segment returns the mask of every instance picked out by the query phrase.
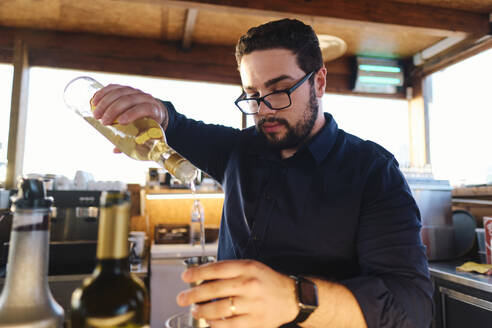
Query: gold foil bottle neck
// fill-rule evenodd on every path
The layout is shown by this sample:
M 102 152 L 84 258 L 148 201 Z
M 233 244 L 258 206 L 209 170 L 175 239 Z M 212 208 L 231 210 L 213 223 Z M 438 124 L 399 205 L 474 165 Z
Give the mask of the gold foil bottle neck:
M 129 252 L 128 247 L 129 220 L 130 216 L 130 204 L 129 199 L 125 193 L 116 192 L 109 195 L 106 194 L 101 197 L 102 202 L 100 210 L 98 235 L 97 258 L 100 259 L 120 259 L 128 257 Z

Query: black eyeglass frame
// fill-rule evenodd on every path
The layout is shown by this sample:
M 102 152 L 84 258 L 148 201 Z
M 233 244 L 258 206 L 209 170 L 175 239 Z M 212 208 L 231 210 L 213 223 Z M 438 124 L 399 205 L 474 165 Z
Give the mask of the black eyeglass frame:
M 292 102 L 290 95 L 307 80 L 316 72 L 315 71 L 308 72 L 304 77 L 291 87 L 287 89 L 279 90 L 270 93 L 264 96 L 258 98 L 256 97 L 250 98 L 246 98 L 246 94 L 245 91 L 236 99 L 234 103 L 239 110 L 246 115 L 253 115 L 259 113 L 260 103 L 262 102 L 269 108 L 273 110 L 282 110 L 287 108 L 291 106 Z M 286 93 L 289 99 L 289 105 L 279 108 L 273 108 L 272 106 L 265 98 L 274 94 L 278 94 L 281 93 Z M 240 107 L 238 103 L 243 100 L 256 101 L 259 109 L 255 112 L 246 112 Z

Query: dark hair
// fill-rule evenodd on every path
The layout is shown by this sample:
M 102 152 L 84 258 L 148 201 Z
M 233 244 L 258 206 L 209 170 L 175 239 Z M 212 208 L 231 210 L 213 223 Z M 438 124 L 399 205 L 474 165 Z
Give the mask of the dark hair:
M 243 56 L 251 53 L 256 50 L 265 50 L 279 48 L 290 50 L 296 55 L 297 63 L 302 70 L 307 73 L 319 70 L 323 65 L 322 56 L 317 36 L 311 26 L 305 24 L 299 20 L 291 19 L 281 19 L 283 20 L 272 21 L 256 27 L 250 28 L 247 33 L 240 38 L 236 46 L 236 51 L 235 56 L 239 67 Z

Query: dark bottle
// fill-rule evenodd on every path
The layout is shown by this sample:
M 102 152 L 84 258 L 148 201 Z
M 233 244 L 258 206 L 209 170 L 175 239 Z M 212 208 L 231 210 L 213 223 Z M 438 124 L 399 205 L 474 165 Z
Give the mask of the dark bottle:
M 62 308 L 54 299 L 49 289 L 47 276 L 48 272 L 49 238 L 49 232 L 50 210 L 53 200 L 45 196 L 45 189 L 41 180 L 33 179 L 20 179 L 18 189 L 18 194 L 13 199 L 13 217 L 5 285 L 0 298 L 0 327 L 38 328 L 45 327 L 62 327 L 64 320 L 64 312 Z
M 128 192 L 107 191 L 102 193 L 100 203 L 100 210 L 97 253 L 97 264 L 92 276 L 73 292 L 71 303 L 71 328 L 122 327 L 148 327 L 149 313 L 148 293 L 142 281 L 129 271 L 129 257 L 128 236 L 130 212 L 130 198 Z

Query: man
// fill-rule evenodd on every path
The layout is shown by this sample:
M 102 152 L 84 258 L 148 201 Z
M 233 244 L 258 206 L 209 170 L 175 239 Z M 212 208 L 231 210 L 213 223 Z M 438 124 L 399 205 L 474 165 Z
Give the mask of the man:
M 377 144 L 362 140 L 339 129 L 331 115 L 323 113 L 321 101 L 326 85 L 326 73 L 315 32 L 298 20 L 279 20 L 253 28 L 237 42 L 236 55 L 244 92 L 236 101 L 236 106 L 245 113 L 253 115 L 256 127 L 240 130 L 194 121 L 178 113 L 170 102 L 161 102 L 138 90 L 117 85 L 109 85 L 96 94 L 93 101 L 96 106 L 94 115 L 108 125 L 117 118 L 123 124 L 144 116 L 152 117 L 163 125 L 170 145 L 222 184 L 225 194 L 219 241 L 219 262 L 187 270 L 182 277 L 185 282 L 208 280 L 212 281 L 181 293 L 176 299 L 181 306 L 204 302 L 196 307 L 194 317 L 205 318 L 212 327 L 331 327 L 429 327 L 432 311 L 432 290 L 424 249 L 420 239 L 420 220 L 417 206 L 393 156 Z

